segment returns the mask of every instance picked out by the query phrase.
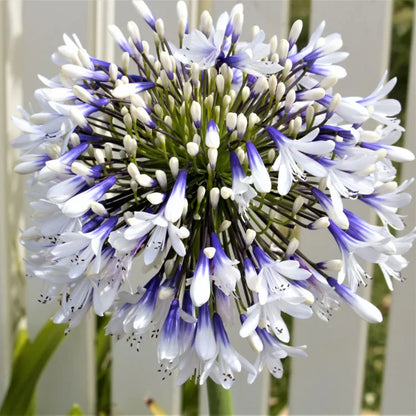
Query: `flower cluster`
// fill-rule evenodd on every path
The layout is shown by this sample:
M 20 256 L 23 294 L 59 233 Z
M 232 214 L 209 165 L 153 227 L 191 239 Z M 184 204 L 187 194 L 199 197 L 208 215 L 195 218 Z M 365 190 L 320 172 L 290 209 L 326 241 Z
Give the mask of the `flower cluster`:
M 263 30 L 253 27 L 251 40 L 242 42 L 243 6 L 237 5 L 221 15 L 215 25 L 208 12 L 203 12 L 199 29 L 189 30 L 186 3 L 178 1 L 179 41 L 176 45 L 166 39 L 163 21 L 155 18 L 143 0 L 134 0 L 134 5 L 155 34 L 155 48 L 142 39 L 137 25 L 132 21 L 127 24 L 128 36 L 115 26 L 108 28 L 122 51 L 120 66 L 89 55 L 76 36 L 66 37 L 53 58 L 61 72 L 54 79 L 39 78 L 45 86 L 34 93 L 41 110 L 14 119 L 22 134 L 13 143 L 23 151 L 15 171 L 30 175 L 28 190 L 33 224 L 21 235 L 24 246 L 33 253 L 27 257 L 27 275 L 41 279 L 46 283 L 41 302 L 59 301 L 60 308 L 53 318 L 56 323 L 68 323 L 68 329 L 78 325 L 91 308 L 98 315 L 113 312 L 106 331 L 138 347 L 145 333 L 158 338 L 157 359 L 167 373 L 177 369 L 179 384 L 193 376 L 202 384 L 208 377 L 229 389 L 238 373 L 245 369 L 250 383 L 266 365 L 274 377 L 281 377 L 284 356 L 306 356 L 304 347 L 289 347 L 290 336 L 284 317 L 328 319 L 343 301 L 358 314 L 371 323 L 383 320 L 377 308 L 356 294 L 357 286 L 367 283 L 362 261 L 378 264 L 390 289 L 408 263 L 404 257 L 416 236 L 415 230 L 398 238 L 393 231 L 406 228 L 397 210 L 411 201 L 406 189 L 413 180 L 397 185 L 395 162 L 413 161 L 413 153 L 395 145 L 403 131 L 397 118 L 399 102 L 385 98 L 397 81 L 384 78 L 373 92 L 365 98 L 342 97 L 332 89 L 347 72 L 338 63 L 346 57 L 339 34 L 323 35 L 324 23 L 317 28 L 304 48 L 296 45 L 303 23 L 295 21 L 286 40 L 273 37 L 266 44 Z M 326 230 L 339 249 L 339 259 L 312 258 L 302 245 L 302 233 L 319 233 L 315 230 Z M 258 357 L 252 364 L 235 349 L 229 340 L 233 331 L 248 341 Z M 377 215 L 380 225 L 372 225 L 349 210 L 367 204 Z

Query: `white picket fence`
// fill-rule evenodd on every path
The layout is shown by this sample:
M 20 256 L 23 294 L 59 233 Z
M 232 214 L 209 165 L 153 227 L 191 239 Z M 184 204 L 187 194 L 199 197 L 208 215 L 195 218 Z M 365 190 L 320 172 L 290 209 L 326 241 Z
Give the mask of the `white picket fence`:
M 35 74 L 54 76 L 57 68 L 50 62 L 50 55 L 61 43 L 62 33 L 76 33 L 91 52 L 105 59 L 114 59 L 113 43 L 106 32 L 107 24 L 114 22 L 123 29 L 130 19 L 140 20 L 129 0 L 112 0 L 1 0 L 0 5 L 0 130 L 0 295 L 0 402 L 4 395 L 10 375 L 10 365 L 12 352 L 11 335 L 19 307 L 25 305 L 30 333 L 34 335 L 53 313 L 53 307 L 40 306 L 36 301 L 39 285 L 32 280 L 25 284 L 20 279 L 16 258 L 21 255 L 16 247 L 17 231 L 23 217 L 24 205 L 22 181 L 12 170 L 16 156 L 9 145 L 16 133 L 10 119 L 19 104 L 28 104 L 32 99 L 32 93 L 40 84 Z M 367 326 L 344 307 L 328 325 L 320 321 L 296 322 L 292 343 L 296 345 L 308 344 L 309 358 L 292 360 L 289 408 L 290 414 L 359 414 L 363 381 Z M 312 0 L 310 22 L 313 29 L 321 20 L 327 20 L 326 33 L 340 32 L 344 40 L 344 49 L 351 53 L 345 64 L 349 77 L 339 83 L 339 91 L 349 95 L 364 95 L 372 91 L 388 65 L 393 1 L 389 0 Z M 406 270 L 407 283 L 395 286 L 389 322 L 382 405 L 382 414 L 416 414 L 416 318 L 415 305 L 416 283 L 413 265 Z M 70 334 L 49 364 L 38 386 L 38 414 L 64 414 L 77 402 L 86 414 L 95 414 L 95 391 L 93 323 L 92 318 Z M 155 349 L 150 341 L 140 353 L 132 351 L 125 342 L 114 344 L 112 384 L 114 411 L 116 415 L 149 414 L 142 398 L 154 397 L 169 414 L 179 414 L 179 392 L 173 377 L 162 382 L 157 370 Z M 290 0 L 248 0 L 244 2 L 246 35 L 254 24 L 261 26 L 268 35 L 287 36 Z M 251 387 L 240 381 L 234 386 L 233 393 L 236 414 L 267 414 L 269 378 L 266 373 Z M 414 30 L 408 104 L 406 146 L 416 152 L 416 39 Z M 176 37 L 176 2 L 172 0 L 147 0 L 154 14 L 164 18 L 170 39 Z M 216 0 L 188 0 L 194 22 L 203 8 L 211 9 L 214 15 L 230 8 L 233 2 Z M 416 223 L 414 205 L 407 210 L 409 227 Z M 404 176 L 416 176 L 415 163 L 404 167 Z M 144 37 L 153 38 L 143 23 L 140 27 Z M 315 250 L 331 250 L 322 244 L 319 248 L 315 241 Z M 408 255 L 409 260 L 416 258 L 414 249 Z M 208 409 L 204 398 L 203 409 Z

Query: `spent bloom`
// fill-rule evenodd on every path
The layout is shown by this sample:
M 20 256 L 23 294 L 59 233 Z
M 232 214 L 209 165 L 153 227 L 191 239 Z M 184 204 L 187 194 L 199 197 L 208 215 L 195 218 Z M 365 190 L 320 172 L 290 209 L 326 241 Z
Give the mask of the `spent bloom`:
M 76 36 L 64 36 L 64 43 L 52 57 L 60 72 L 53 79 L 39 77 L 44 86 L 34 93 L 39 109 L 31 113 L 22 109 L 15 122 L 22 133 L 13 143 L 22 152 L 15 171 L 28 175 L 31 223 L 21 236 L 28 253 L 27 274 L 46 283 L 40 300 L 60 304 L 53 321 L 68 324 L 68 330 L 78 325 L 91 308 L 98 315 L 112 313 L 106 332 L 138 344 L 158 333 L 157 360 L 167 374 L 177 369 L 179 384 L 194 376 L 202 384 L 208 377 L 227 388 L 244 372 L 250 384 L 266 365 L 274 377 L 282 377 L 282 358 L 306 355 L 304 346 L 289 346 L 290 334 L 285 321 L 286 314 L 305 320 L 314 314 L 327 321 L 343 301 L 368 322 L 379 322 L 383 317 L 373 305 L 356 294 L 358 286 L 366 283 L 363 261 L 378 265 L 391 289 L 408 263 L 404 256 L 416 237 L 415 231 L 407 231 L 398 210 L 412 200 L 406 191 L 413 180 L 397 183 L 394 163 L 412 161 L 414 154 L 396 145 L 403 131 L 398 118 L 399 102 L 385 98 L 397 81 L 384 79 L 368 97 L 343 97 L 334 90 L 337 80 L 347 73 L 338 63 L 346 58 L 340 34 L 324 35 L 324 22 L 316 30 L 305 47 L 297 43 L 302 24 L 295 22 L 287 39 L 266 41 L 266 34 L 258 28 L 251 39 L 241 39 L 244 10 L 240 3 L 214 21 L 207 11 L 202 13 L 200 27 L 190 29 L 185 2 L 178 2 L 179 40 L 166 39 L 163 20 L 156 18 L 142 0 L 133 1 L 143 20 L 154 31 L 155 45 L 153 49 L 141 37 L 137 24 L 129 21 L 125 32 L 113 25 L 108 29 L 121 50 L 120 65 L 90 55 Z M 326 231 L 339 251 L 339 259 L 328 259 L 323 249 L 319 257 L 309 254 L 301 236 Z M 239 335 L 253 347 L 253 357 L 243 357 L 232 343 L 233 335 Z M 356 215 L 360 206 L 372 209 L 380 224 L 372 224 Z

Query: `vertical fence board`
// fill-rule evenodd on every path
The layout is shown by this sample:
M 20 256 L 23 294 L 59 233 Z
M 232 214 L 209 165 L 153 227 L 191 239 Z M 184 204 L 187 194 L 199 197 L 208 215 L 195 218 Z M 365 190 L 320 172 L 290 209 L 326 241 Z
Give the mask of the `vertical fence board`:
M 14 1 L 1 1 L 0 8 L 1 35 L 0 42 L 0 91 L 2 92 L 0 104 L 0 202 L 0 272 L 0 293 L 1 297 L 0 310 L 0 403 L 6 391 L 10 375 L 10 367 L 12 354 L 13 332 L 17 319 L 20 315 L 23 304 L 21 297 L 22 280 L 19 274 L 19 267 L 21 263 L 17 261 L 18 253 L 18 228 L 22 217 L 20 208 L 21 204 L 21 181 L 13 172 L 13 166 L 17 156 L 16 152 L 11 150 L 11 139 L 17 132 L 11 121 L 11 116 L 22 97 L 21 73 L 22 71 L 21 52 L 22 30 L 22 4 L 20 0 Z
M 314 317 L 312 322 L 295 322 L 294 345 L 308 344 L 309 358 L 305 360 L 297 359 L 292 360 L 292 369 L 289 404 L 291 414 L 358 414 L 360 410 L 365 358 L 367 326 L 344 304 L 328 325 Z M 369 94 L 375 87 L 387 67 L 388 62 L 392 6 L 392 1 L 332 1 L 312 0 L 311 27 L 312 31 L 323 19 L 327 22 L 325 34 L 339 31 L 344 39 L 344 49 L 352 54 L 341 64 L 348 70 L 348 77 L 340 82 L 335 88 L 342 94 L 352 96 Z M 315 260 L 320 260 L 339 257 L 334 251 L 335 242 L 312 232 L 305 235 L 304 242 L 311 248 L 306 251 Z M 369 214 L 361 205 L 356 213 L 364 218 L 369 219 Z M 370 297 L 369 287 L 362 292 L 363 296 Z
M 415 304 L 416 288 L 415 269 L 416 251 L 414 246 L 406 256 L 412 263 L 404 270 L 403 276 L 407 281 L 401 284 L 396 284 L 392 297 L 392 306 L 389 319 L 389 327 L 383 391 L 382 398 L 382 414 L 416 414 L 416 396 L 415 392 L 416 382 L 416 315 Z M 408 99 L 405 145 L 416 154 L 416 26 L 416 9 L 415 7 L 413 23 L 413 36 L 411 50 L 411 60 L 409 72 Z M 406 222 L 409 229 L 416 226 L 415 203 L 415 185 L 413 184 L 411 190 L 414 199 L 412 204 L 403 211 L 407 215 Z M 402 178 L 416 177 L 416 167 L 414 162 L 404 165 Z
M 89 8 L 90 22 L 89 29 L 89 40 L 91 53 L 100 59 L 106 60 L 112 62 L 114 55 L 114 43 L 107 29 L 108 25 L 114 23 L 115 13 L 115 4 L 114 0 L 89 0 Z
M 22 104 L 27 108 L 28 103 L 32 103 L 35 110 L 39 110 L 33 96 L 33 91 L 43 86 L 37 78 L 38 73 L 51 78 L 59 72 L 58 68 L 51 62 L 50 57 L 56 50 L 58 46 L 63 44 L 62 37 L 63 33 L 70 35 L 76 33 L 84 46 L 88 47 L 88 1 L 75 2 L 67 0 L 51 1 L 33 0 L 23 2 L 24 32 L 23 36 L 24 66 L 23 78 L 24 90 L 24 100 Z M 38 396 L 37 405 L 39 414 L 67 414 L 74 403 L 78 403 L 86 414 L 95 413 L 95 375 L 94 344 L 94 320 L 90 317 L 84 323 L 70 333 L 52 359 L 41 378 L 38 388 Z M 43 285 L 40 281 L 28 280 L 26 291 L 28 322 L 30 334 L 34 336 L 48 319 L 54 314 L 57 308 L 56 304 L 46 306 L 40 305 L 36 300 Z
M 255 25 L 259 26 L 266 33 L 265 41 L 267 42 L 273 35 L 277 35 L 279 38 L 288 34 L 289 0 L 243 0 L 244 10 L 244 25 L 241 40 L 246 41 L 251 39 L 251 28 Z M 213 16 L 217 18 L 222 12 L 226 11 L 230 12 L 231 8 L 238 2 L 230 0 L 218 0 L 212 2 L 212 6 Z

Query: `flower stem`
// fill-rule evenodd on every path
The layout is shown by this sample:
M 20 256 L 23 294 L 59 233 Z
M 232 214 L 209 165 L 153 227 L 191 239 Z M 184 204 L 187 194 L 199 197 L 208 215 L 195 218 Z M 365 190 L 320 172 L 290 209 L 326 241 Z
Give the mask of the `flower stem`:
M 210 379 L 208 379 L 207 382 L 208 399 L 209 407 L 209 414 L 212 416 L 226 416 L 233 415 L 233 409 L 232 402 L 231 391 L 225 389 L 221 386 L 217 384 Z

